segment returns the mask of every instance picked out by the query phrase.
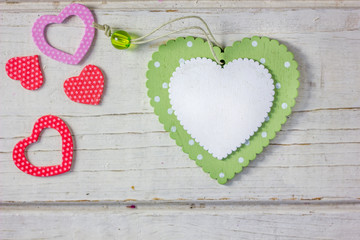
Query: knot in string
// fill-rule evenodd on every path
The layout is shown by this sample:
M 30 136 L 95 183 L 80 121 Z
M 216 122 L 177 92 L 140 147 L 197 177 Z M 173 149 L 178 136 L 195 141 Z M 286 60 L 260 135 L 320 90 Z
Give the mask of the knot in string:
M 108 37 L 110 37 L 112 33 L 111 28 L 110 26 L 106 24 L 102 25 L 101 25 L 97 23 L 93 22 L 92 26 L 97 29 L 105 32 L 103 33 Z

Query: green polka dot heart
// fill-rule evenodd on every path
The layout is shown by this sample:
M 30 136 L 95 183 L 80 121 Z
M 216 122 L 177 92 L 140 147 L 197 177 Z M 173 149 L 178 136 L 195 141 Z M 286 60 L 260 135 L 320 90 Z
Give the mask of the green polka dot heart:
M 280 129 L 294 105 L 297 94 L 299 72 L 292 53 L 287 50 L 286 46 L 280 45 L 278 41 L 262 37 L 245 38 L 241 41 L 234 42 L 233 46 L 225 48 L 223 52 L 215 46 L 214 50 L 219 59 L 225 61 L 225 66 L 221 67 L 215 63 L 207 42 L 199 38 L 187 37 L 169 41 L 165 45 L 161 45 L 158 51 L 154 53 L 148 65 L 147 79 L 148 94 L 152 106 L 164 128 L 188 156 L 222 185 L 237 174 L 266 147 Z

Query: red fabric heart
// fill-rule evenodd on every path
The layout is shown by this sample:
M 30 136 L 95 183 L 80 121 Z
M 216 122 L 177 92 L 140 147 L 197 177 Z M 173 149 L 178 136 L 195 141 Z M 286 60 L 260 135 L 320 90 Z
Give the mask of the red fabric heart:
M 34 126 L 33 131 L 31 136 L 22 140 L 16 144 L 13 150 L 13 159 L 16 166 L 22 171 L 28 174 L 35 176 L 44 177 L 56 175 L 64 173 L 70 170 L 72 164 L 73 156 L 73 142 L 72 137 L 70 131 L 64 121 L 59 118 L 58 116 L 47 115 L 42 117 L 37 120 Z M 32 165 L 27 159 L 25 155 L 25 151 L 26 147 L 33 143 L 37 141 L 41 132 L 44 128 L 52 128 L 56 130 L 60 133 L 62 140 L 62 162 L 60 165 L 39 167 Z
M 15 80 L 20 80 L 22 86 L 26 89 L 31 90 L 35 90 L 41 87 L 43 83 L 43 77 L 40 66 L 39 58 L 38 54 L 33 56 L 15 57 L 8 60 L 5 67 L 8 76 Z
M 80 103 L 87 104 L 95 105 L 99 104 L 103 91 L 104 83 L 104 79 L 103 75 L 101 71 L 97 66 L 93 65 L 87 65 L 82 71 L 79 76 L 68 78 L 64 83 L 64 90 L 66 94 L 72 101 Z

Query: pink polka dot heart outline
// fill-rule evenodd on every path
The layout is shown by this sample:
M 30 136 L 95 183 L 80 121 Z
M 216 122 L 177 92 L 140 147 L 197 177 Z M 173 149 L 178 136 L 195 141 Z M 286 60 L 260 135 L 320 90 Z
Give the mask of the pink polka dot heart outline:
M 22 171 L 33 176 L 44 177 L 52 176 L 64 173 L 70 170 L 72 164 L 73 156 L 73 142 L 71 134 L 69 129 L 63 120 L 56 116 L 51 115 L 47 115 L 38 119 L 35 124 L 31 136 L 20 141 L 16 144 L 13 150 L 13 159 L 16 166 Z M 41 166 L 39 167 L 35 166 L 28 161 L 25 155 L 25 149 L 31 144 L 37 142 L 41 132 L 44 128 L 52 128 L 56 130 L 60 133 L 62 140 L 62 162 L 60 165 L 50 166 Z
M 33 40 L 42 53 L 56 60 L 64 63 L 71 64 L 78 64 L 86 54 L 90 47 L 94 37 L 95 30 L 92 26 L 94 18 L 91 12 L 88 8 L 83 5 L 74 3 L 67 6 L 63 9 L 59 15 L 44 15 L 37 19 L 33 26 L 32 31 Z M 63 21 L 70 16 L 78 16 L 82 20 L 85 25 L 85 34 L 84 34 L 80 44 L 74 55 L 66 53 L 60 50 L 53 47 L 46 41 L 45 34 L 45 29 L 47 25 L 55 23 L 59 24 L 63 22 Z

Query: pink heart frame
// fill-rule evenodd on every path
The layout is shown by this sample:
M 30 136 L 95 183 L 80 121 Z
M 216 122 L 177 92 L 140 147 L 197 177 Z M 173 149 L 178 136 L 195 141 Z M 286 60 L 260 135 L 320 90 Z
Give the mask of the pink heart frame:
M 74 3 L 67 6 L 61 11 L 59 15 L 44 15 L 37 19 L 33 26 L 32 31 L 33 40 L 41 52 L 55 60 L 65 63 L 70 64 L 78 64 L 86 54 L 90 47 L 94 37 L 95 30 L 92 26 L 94 18 L 91 12 L 88 8 L 83 5 Z M 53 47 L 46 41 L 45 36 L 45 29 L 47 25 L 55 23 L 59 24 L 63 22 L 63 21 L 70 16 L 78 16 L 82 20 L 85 25 L 85 33 L 82 38 L 81 42 L 74 55 L 67 53 Z

